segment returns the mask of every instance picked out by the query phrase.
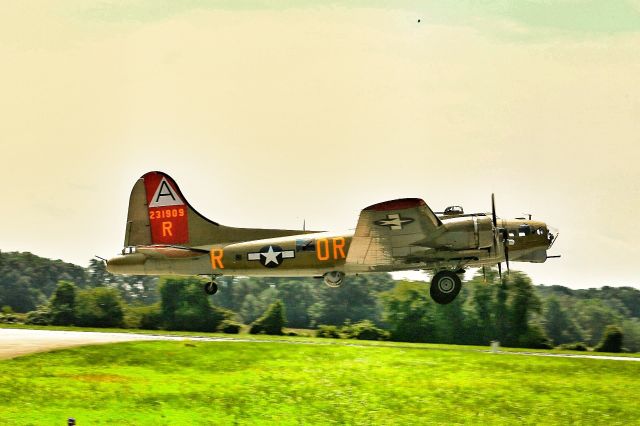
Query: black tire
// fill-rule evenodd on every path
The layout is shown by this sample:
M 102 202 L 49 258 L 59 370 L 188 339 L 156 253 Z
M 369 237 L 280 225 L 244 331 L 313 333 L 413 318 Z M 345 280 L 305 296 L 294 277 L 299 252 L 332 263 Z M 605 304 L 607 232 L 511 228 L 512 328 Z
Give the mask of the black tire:
M 344 281 L 345 274 L 342 272 L 336 271 L 326 272 L 323 276 L 325 284 L 331 288 L 337 288 L 341 286 Z
M 213 295 L 217 293 L 218 289 L 218 284 L 213 281 L 209 282 L 207 282 L 204 286 L 204 290 L 206 294 L 211 295 Z
M 456 273 L 449 271 L 440 271 L 432 278 L 430 289 L 430 295 L 435 302 L 439 304 L 450 304 L 457 296 L 461 289 L 461 281 Z

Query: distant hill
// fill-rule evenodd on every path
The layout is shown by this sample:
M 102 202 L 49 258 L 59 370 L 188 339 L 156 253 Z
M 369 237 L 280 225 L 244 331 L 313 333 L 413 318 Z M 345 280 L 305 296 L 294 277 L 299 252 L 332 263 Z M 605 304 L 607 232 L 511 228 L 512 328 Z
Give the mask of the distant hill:
M 40 257 L 28 252 L 0 252 L 0 306 L 10 306 L 15 312 L 27 312 L 34 309 L 40 304 L 46 302 L 55 289 L 58 281 L 63 280 L 71 281 L 81 288 L 86 286 L 87 280 L 87 272 L 85 268 L 67 262 Z

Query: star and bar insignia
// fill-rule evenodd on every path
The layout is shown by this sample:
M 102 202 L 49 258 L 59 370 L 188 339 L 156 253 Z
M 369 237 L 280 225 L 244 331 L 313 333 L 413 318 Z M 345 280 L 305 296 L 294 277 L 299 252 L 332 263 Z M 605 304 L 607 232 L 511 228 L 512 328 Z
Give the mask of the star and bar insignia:
M 254 261 L 258 260 L 264 267 L 273 268 L 280 266 L 285 258 L 295 258 L 295 251 L 291 250 L 284 250 L 280 247 L 276 245 L 269 245 L 261 248 L 259 252 L 248 253 L 247 258 L 250 261 Z
M 400 214 L 395 213 L 393 214 L 388 214 L 386 219 L 383 219 L 373 222 L 377 225 L 382 226 L 388 226 L 392 230 L 401 230 L 403 225 L 410 223 L 414 221 L 414 219 L 406 217 L 401 217 Z

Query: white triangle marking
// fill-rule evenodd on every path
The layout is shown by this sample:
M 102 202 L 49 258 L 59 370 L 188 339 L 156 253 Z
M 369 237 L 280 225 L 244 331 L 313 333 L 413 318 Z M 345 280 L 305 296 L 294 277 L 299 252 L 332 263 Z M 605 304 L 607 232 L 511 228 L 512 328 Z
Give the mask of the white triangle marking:
M 162 178 L 155 193 L 150 202 L 149 207 L 160 207 L 180 205 L 184 205 L 184 203 L 173 189 L 169 183 L 167 182 L 166 178 Z

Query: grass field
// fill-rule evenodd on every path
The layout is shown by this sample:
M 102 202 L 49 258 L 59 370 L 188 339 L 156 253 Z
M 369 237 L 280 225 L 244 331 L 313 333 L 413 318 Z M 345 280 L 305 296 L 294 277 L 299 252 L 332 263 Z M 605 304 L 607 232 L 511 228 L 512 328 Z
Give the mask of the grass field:
M 640 413 L 637 397 L 640 393 L 640 363 L 586 359 L 536 357 L 421 347 L 357 347 L 340 344 L 325 346 L 283 343 L 199 342 L 136 342 L 74 348 L 0 361 L 0 425 L 44 425 L 65 424 L 67 417 L 75 417 L 79 426 L 99 424 L 137 425 L 256 424 L 272 425 L 323 424 L 520 424 L 638 424 Z

